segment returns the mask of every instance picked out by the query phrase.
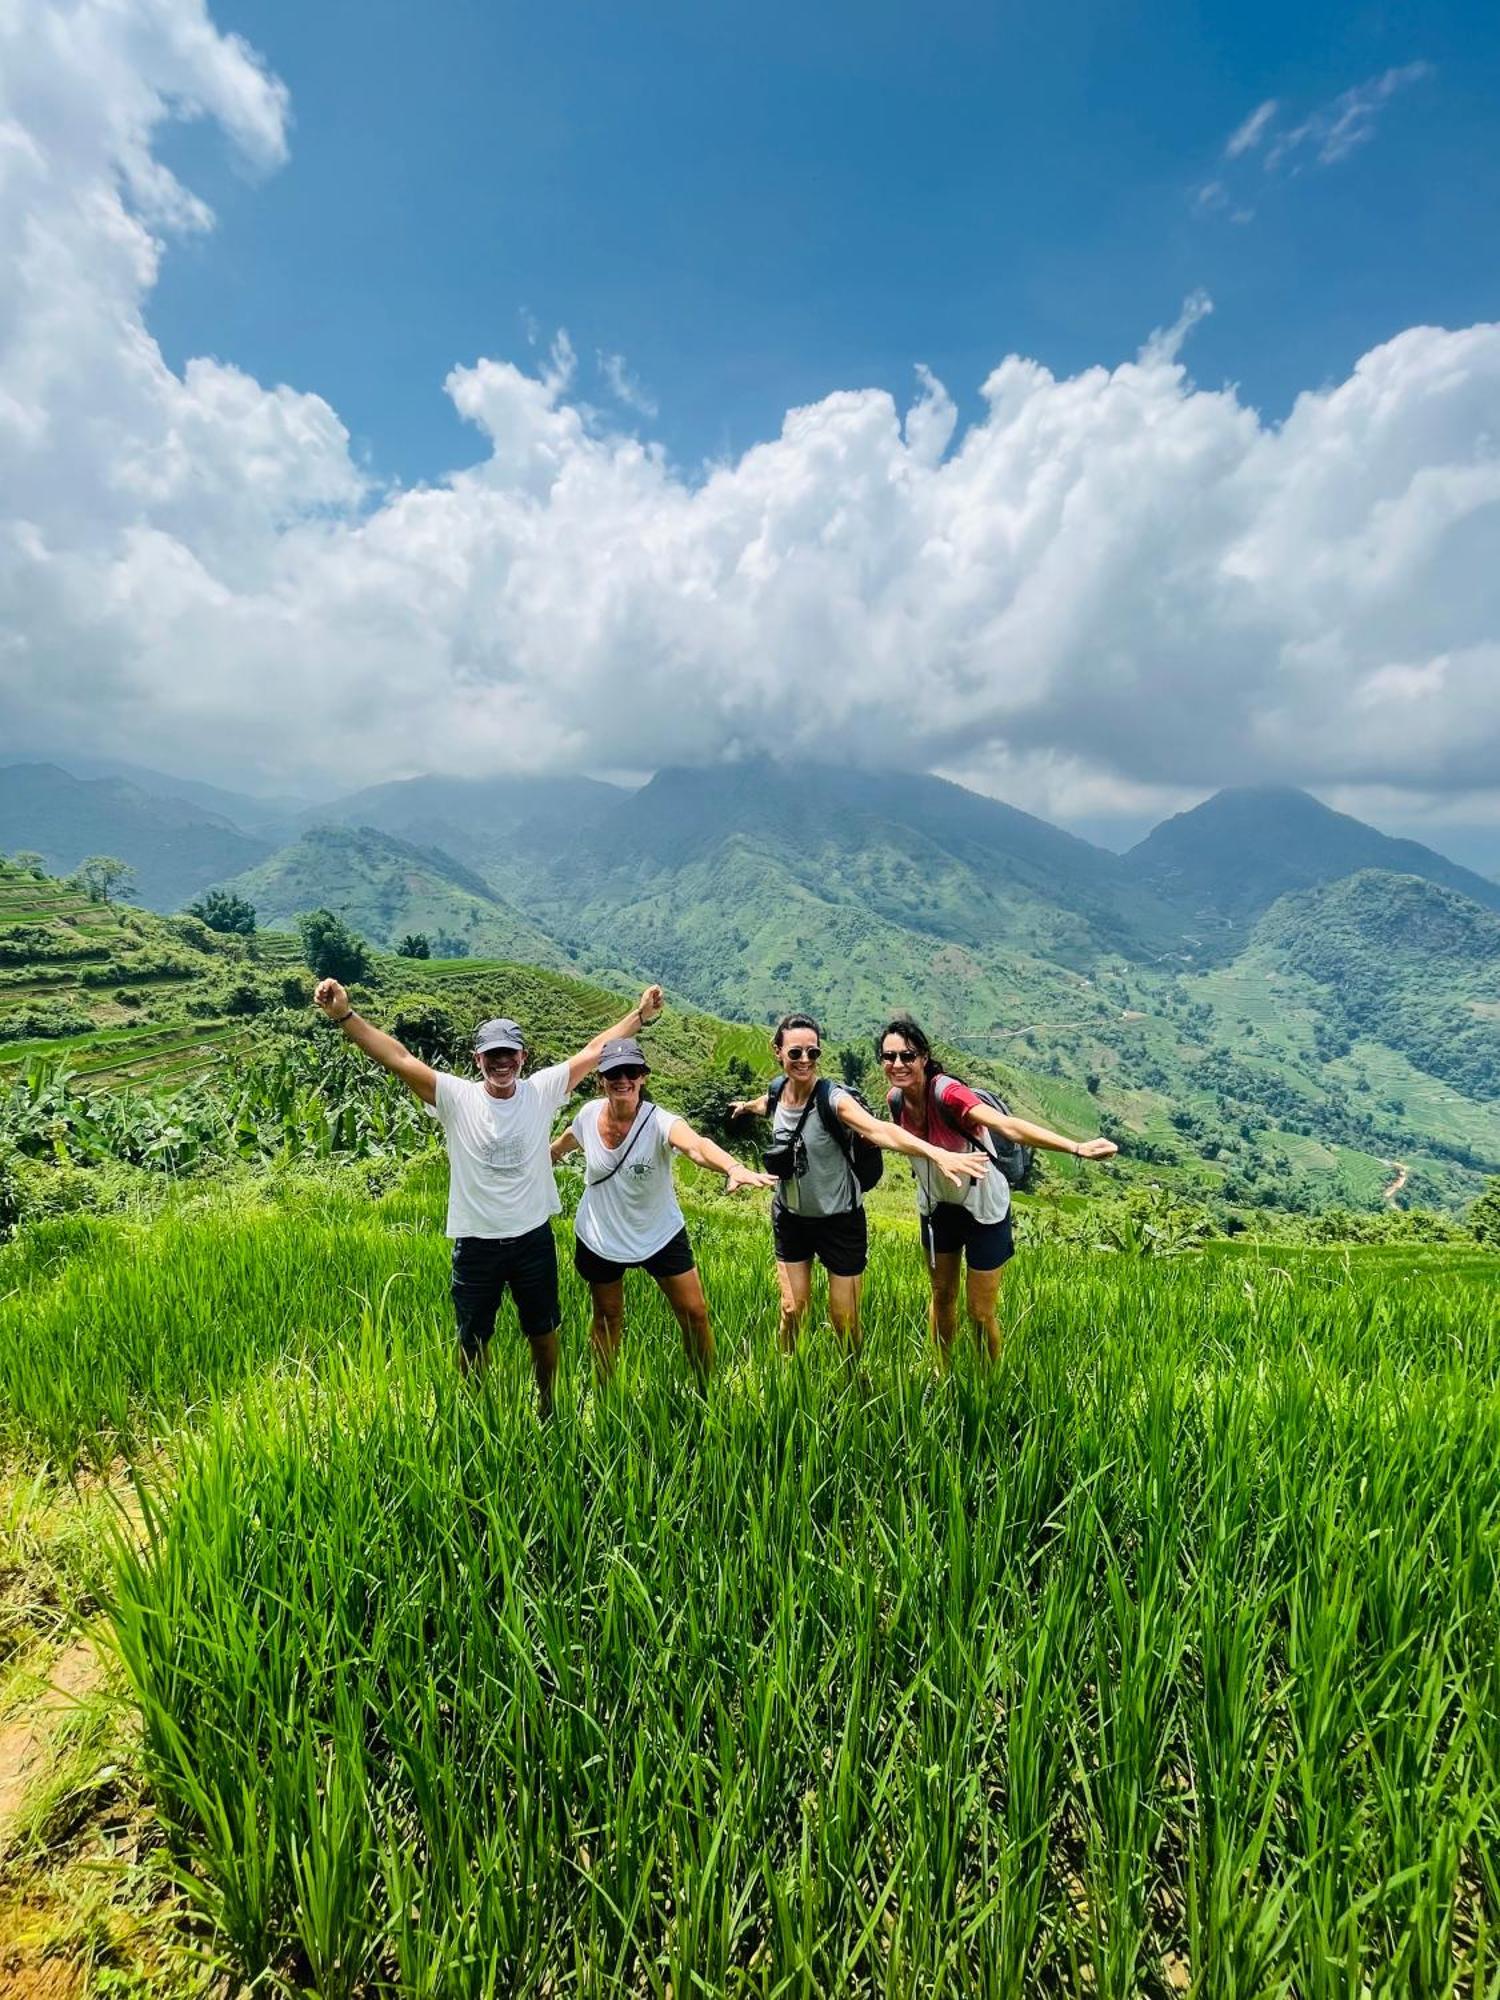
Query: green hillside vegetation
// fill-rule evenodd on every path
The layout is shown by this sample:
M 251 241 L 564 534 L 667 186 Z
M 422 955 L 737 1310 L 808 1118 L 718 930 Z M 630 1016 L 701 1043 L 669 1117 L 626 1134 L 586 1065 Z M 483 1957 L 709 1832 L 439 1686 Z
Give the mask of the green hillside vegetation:
M 404 934 L 415 931 L 462 946 L 469 955 L 564 967 L 568 960 L 556 942 L 509 904 L 465 864 L 438 850 L 421 848 L 370 827 L 316 827 L 257 866 L 220 885 L 253 903 L 261 926 L 291 925 L 299 914 L 324 905 L 375 944 L 393 948 Z

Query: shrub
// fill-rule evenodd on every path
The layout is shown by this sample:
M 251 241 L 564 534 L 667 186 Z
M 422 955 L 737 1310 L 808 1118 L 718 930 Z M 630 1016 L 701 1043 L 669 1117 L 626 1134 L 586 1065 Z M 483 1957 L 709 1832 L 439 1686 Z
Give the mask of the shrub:
M 325 907 L 305 914 L 298 919 L 298 928 L 305 960 L 319 978 L 333 978 L 346 985 L 366 977 L 371 969 L 370 953 L 364 941 L 335 914 Z
M 214 932 L 247 936 L 254 934 L 256 927 L 256 908 L 246 899 L 233 892 L 221 889 L 210 889 L 188 906 L 188 912 Z

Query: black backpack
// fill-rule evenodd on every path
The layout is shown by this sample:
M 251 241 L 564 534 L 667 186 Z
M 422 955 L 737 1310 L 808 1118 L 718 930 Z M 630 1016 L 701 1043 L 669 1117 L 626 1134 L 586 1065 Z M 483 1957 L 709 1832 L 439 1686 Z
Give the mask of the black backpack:
M 844 1124 L 830 1102 L 830 1093 L 834 1087 L 828 1078 L 819 1078 L 814 1087 L 813 1100 L 824 1128 L 840 1147 L 861 1192 L 870 1192 L 882 1178 L 884 1151 Z M 776 1078 L 769 1084 L 766 1095 L 768 1116 L 774 1120 L 779 1100 L 787 1082 L 784 1075 Z M 874 1114 L 860 1092 L 851 1086 L 839 1085 L 866 1111 Z
M 977 1149 L 987 1152 L 1013 1189 L 1021 1186 L 1030 1171 L 1032 1160 L 1032 1149 L 1017 1141 L 1011 1141 L 985 1127 L 978 1135 L 971 1133 L 947 1108 L 934 1086 L 941 1080 L 960 1082 L 945 1072 L 930 1072 L 927 1086 L 945 1123 L 972 1143 Z M 982 1102 L 1006 1116 L 1011 1115 L 1008 1105 L 994 1093 L 980 1086 L 967 1085 Z M 898 1087 L 888 1092 L 888 1103 L 893 1121 L 901 1124 L 905 1093 Z

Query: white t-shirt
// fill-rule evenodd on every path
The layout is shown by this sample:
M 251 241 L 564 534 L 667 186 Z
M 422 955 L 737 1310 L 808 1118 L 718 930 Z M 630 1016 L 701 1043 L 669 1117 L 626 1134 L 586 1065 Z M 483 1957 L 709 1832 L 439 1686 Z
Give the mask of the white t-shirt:
M 584 1153 L 586 1183 L 574 1223 L 579 1238 L 596 1255 L 621 1264 L 639 1264 L 656 1253 L 685 1226 L 674 1190 L 669 1135 L 679 1116 L 652 1103 L 641 1107 L 638 1126 L 614 1150 L 606 1146 L 599 1132 L 604 1103 L 596 1098 L 583 1106 L 570 1127 Z
M 569 1095 L 569 1065 L 563 1062 L 520 1080 L 510 1098 L 492 1097 L 483 1083 L 438 1072 L 436 1102 L 427 1109 L 442 1127 L 450 1166 L 450 1187 L 446 1231 L 448 1237 L 513 1238 L 532 1230 L 560 1211 L 561 1205 L 549 1156 L 551 1126 L 557 1111 Z

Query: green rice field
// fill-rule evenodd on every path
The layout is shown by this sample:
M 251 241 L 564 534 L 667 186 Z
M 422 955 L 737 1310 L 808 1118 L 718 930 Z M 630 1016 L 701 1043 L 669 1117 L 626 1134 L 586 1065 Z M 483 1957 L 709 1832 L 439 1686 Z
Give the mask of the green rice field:
M 248 1991 L 291 1995 L 720 1994 L 1476 1995 L 1500 1992 L 1500 1259 L 1285 1251 L 1142 1260 L 1027 1248 L 1006 1274 L 1004 1357 L 987 1371 L 969 1351 L 939 1380 L 926 1347 L 925 1280 L 910 1223 L 880 1220 L 857 1365 L 814 1329 L 791 1361 L 777 1351 L 768 1230 L 754 1207 L 707 1200 L 690 1215 L 718 1338 L 718 1369 L 700 1394 L 653 1287 L 632 1290 L 624 1360 L 608 1390 L 591 1382 L 582 1291 L 565 1264 L 566 1369 L 556 1420 L 540 1429 L 513 1324 L 482 1383 L 453 1370 L 437 1175 L 425 1160 L 381 1198 L 344 1181 L 190 1203 L 148 1224 L 81 1218 L 36 1226 L 0 1254 L 0 1446 L 8 1463 L 89 1478 L 131 1462 L 145 1529 L 119 1533 L 107 1616 L 141 1729 L 140 1765 L 164 1841 L 156 1866 L 186 1894 L 183 1935 Z

